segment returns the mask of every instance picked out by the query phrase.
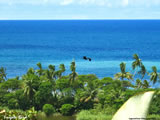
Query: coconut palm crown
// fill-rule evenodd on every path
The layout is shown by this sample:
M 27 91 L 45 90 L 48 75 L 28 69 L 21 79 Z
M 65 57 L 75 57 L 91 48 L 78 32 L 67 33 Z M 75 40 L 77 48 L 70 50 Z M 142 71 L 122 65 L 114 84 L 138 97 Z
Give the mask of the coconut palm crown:
M 128 79 L 132 80 L 133 79 L 132 76 L 133 76 L 130 72 L 126 72 L 126 63 L 122 62 L 120 65 L 120 70 L 122 71 L 114 75 L 115 77 L 115 79 L 120 79 L 124 80 L 125 77 L 127 79 L 130 80 Z
M 150 81 L 154 82 L 152 83 L 155 84 L 157 82 L 159 74 L 158 75 L 156 66 L 153 66 L 152 69 L 153 72 L 149 74 L 150 76 Z

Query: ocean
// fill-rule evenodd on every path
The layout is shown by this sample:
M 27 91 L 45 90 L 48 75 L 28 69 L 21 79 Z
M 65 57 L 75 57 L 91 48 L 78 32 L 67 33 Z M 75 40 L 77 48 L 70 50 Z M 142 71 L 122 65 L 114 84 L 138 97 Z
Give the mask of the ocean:
M 66 74 L 70 73 L 70 64 L 74 59 L 76 62 L 76 69 L 78 74 L 96 74 L 99 78 L 108 77 L 113 77 L 115 73 L 120 72 L 119 65 L 122 61 L 126 63 L 127 71 L 133 72 L 131 66 L 133 59 L 132 57 L 134 53 L 137 53 L 148 70 L 151 71 L 151 68 L 154 64 L 160 70 L 160 20 L 38 20 L 24 20 L 20 21 L 16 20 L 11 21 L 9 20 L 0 20 L 0 67 L 5 67 L 7 70 L 7 77 L 9 78 L 24 75 L 30 67 L 37 69 L 36 63 L 41 62 L 44 69 L 50 64 L 56 65 L 56 69 L 58 70 L 58 65 L 64 63 L 66 67 Z M 86 56 L 92 58 L 91 62 L 84 60 L 82 56 Z

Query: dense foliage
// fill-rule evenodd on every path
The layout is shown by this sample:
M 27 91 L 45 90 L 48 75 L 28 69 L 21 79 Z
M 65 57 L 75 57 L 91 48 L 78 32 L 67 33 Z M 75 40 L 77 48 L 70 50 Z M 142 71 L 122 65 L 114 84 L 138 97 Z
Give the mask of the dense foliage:
M 17 110 L 10 110 L 5 108 L 5 110 L 3 107 L 4 110 L 0 112 L 0 120 L 12 120 L 10 119 L 19 120 L 38 120 L 37 111 L 36 112 L 34 108 L 31 108 L 31 109 L 24 112 L 25 111 Z
M 62 114 L 63 115 L 68 116 L 73 114 L 74 112 L 74 106 L 70 104 L 66 104 L 62 105 L 62 107 L 60 109 L 60 110 Z
M 134 60 L 132 64 L 132 72 L 126 71 L 126 63 L 122 62 L 120 65 L 120 72 L 115 74 L 114 78 L 107 77 L 100 79 L 97 78 L 96 75 L 91 74 L 85 75 L 79 75 L 76 71 L 76 65 L 75 61 L 71 62 L 70 71 L 72 72 L 68 75 L 64 75 L 65 69 L 65 64 L 60 64 L 58 71 L 54 65 L 49 65 L 47 69 L 44 69 L 40 63 L 37 64 L 38 69 L 29 68 L 26 74 L 20 77 L 9 79 L 6 78 L 6 69 L 2 67 L 0 70 L 0 107 L 7 107 L 11 110 L 14 109 L 27 110 L 33 107 L 38 111 L 40 110 L 43 111 L 44 109 L 44 105 L 47 104 L 54 106 L 55 112 L 59 112 L 65 115 L 70 115 L 78 112 L 82 110 L 97 109 L 104 112 L 106 114 L 114 114 L 119 107 L 130 97 L 139 92 L 144 91 L 153 90 L 153 89 L 158 91 L 158 87 L 155 88 L 154 84 L 158 84 L 159 80 L 159 74 L 155 66 L 152 67 L 152 72 L 148 72 L 143 64 L 141 59 L 139 59 L 138 55 L 134 53 L 133 58 Z M 152 114 L 160 114 L 160 95 L 157 91 L 157 95 L 154 98 L 149 111 Z M 150 76 L 150 79 L 146 79 L 145 80 L 146 76 Z
M 54 113 L 55 111 L 54 107 L 50 104 L 45 104 L 43 107 L 43 112 L 48 116 Z

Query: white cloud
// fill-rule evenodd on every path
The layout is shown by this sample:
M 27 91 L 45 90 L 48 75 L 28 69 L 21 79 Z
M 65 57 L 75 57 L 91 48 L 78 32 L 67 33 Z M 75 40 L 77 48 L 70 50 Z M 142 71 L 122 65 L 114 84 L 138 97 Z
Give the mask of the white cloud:
M 112 3 L 108 1 L 110 0 L 78 0 L 80 1 L 77 0 L 77 4 L 82 5 L 93 5 L 102 6 L 106 6 L 111 7 L 112 5 L 110 4 Z
M 113 2 L 111 2 L 108 0 L 0 0 L 0 4 L 14 5 L 17 4 L 24 4 L 39 5 L 47 4 L 52 5 L 62 5 L 64 6 L 73 4 L 76 5 L 88 5 L 103 6 L 107 6 L 111 7 Z
M 140 6 L 144 7 L 147 6 L 145 7 L 154 6 L 159 6 L 160 4 L 160 0 L 128 0 L 129 4 L 129 5 L 136 6 Z
M 0 4 L 6 4 L 10 5 L 10 4 L 14 5 L 15 4 L 25 4 L 38 5 L 47 4 L 45 3 L 52 4 L 56 4 L 61 2 L 57 0 L 0 0 Z
M 72 5 L 70 4 L 77 5 L 87 5 L 104 6 L 108 7 L 117 6 L 115 7 L 119 6 L 123 6 L 125 7 L 129 5 L 130 6 L 144 6 L 142 7 L 147 6 L 160 6 L 160 0 L 0 0 L 0 4 L 14 5 L 15 4 L 25 4 L 40 5 L 44 4 L 55 5 Z
M 129 0 L 122 0 L 122 6 L 128 6 L 129 2 Z
M 69 5 L 73 3 L 73 0 L 64 0 L 59 4 L 62 5 Z

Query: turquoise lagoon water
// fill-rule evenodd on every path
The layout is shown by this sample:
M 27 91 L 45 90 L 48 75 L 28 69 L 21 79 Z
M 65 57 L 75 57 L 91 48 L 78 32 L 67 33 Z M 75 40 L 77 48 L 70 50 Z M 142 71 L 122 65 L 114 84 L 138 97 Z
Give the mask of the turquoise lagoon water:
M 70 73 L 69 68 L 70 62 L 75 59 L 77 66 L 77 72 L 80 74 L 95 74 L 100 78 L 108 76 L 112 77 L 115 73 L 120 71 L 119 69 L 119 65 L 122 61 L 127 63 L 127 70 L 131 71 L 132 54 L 137 53 L 143 61 L 145 65 L 150 72 L 151 66 L 156 65 L 159 70 L 160 68 L 160 20 L 74 20 L 62 20 L 42 21 L 24 21 L 13 21 L 0 21 L 0 66 L 6 67 L 7 71 L 8 77 L 12 77 L 19 76 L 25 74 L 28 68 L 31 67 L 37 68 L 36 63 L 40 61 L 45 69 L 49 64 L 55 64 L 58 70 L 58 64 L 65 63 L 67 71 L 64 73 L 66 74 Z M 82 59 L 83 56 L 87 56 L 92 58 L 91 62 Z

